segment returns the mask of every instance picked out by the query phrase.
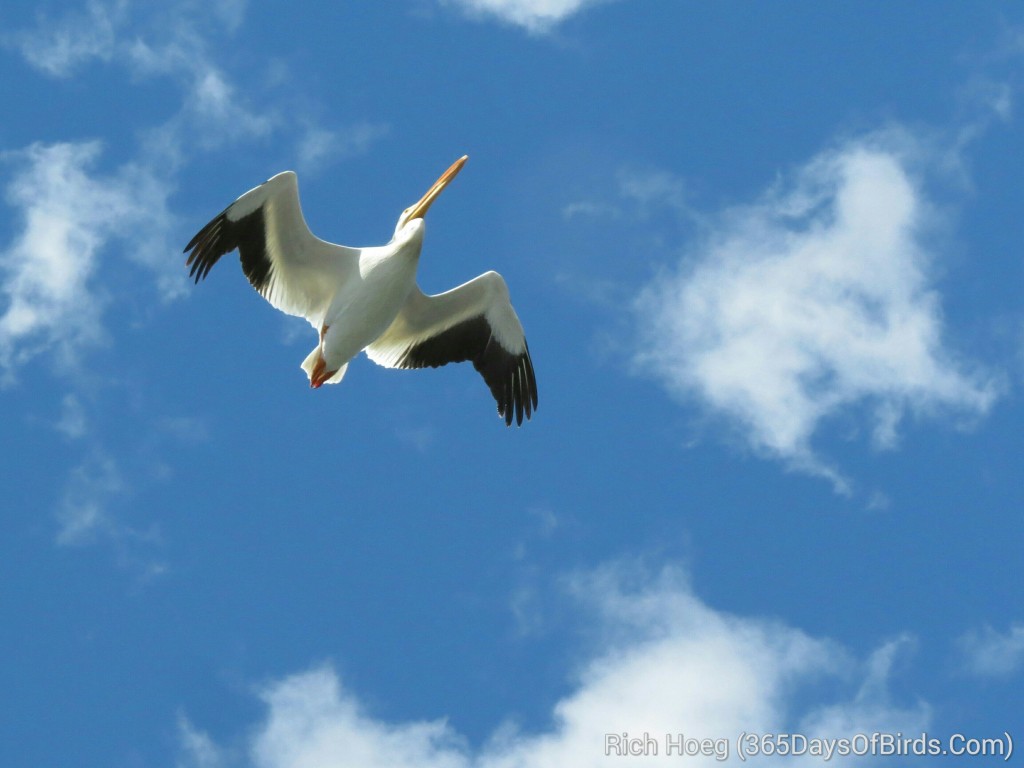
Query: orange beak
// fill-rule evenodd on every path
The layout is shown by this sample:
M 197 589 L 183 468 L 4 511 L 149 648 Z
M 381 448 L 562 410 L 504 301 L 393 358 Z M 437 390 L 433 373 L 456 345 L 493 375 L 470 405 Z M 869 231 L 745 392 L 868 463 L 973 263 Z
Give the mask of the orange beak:
M 468 159 L 468 156 L 463 156 L 454 162 L 438 179 L 428 190 L 420 200 L 411 207 L 405 221 L 424 217 L 431 205 L 444 189 L 456 176 Z

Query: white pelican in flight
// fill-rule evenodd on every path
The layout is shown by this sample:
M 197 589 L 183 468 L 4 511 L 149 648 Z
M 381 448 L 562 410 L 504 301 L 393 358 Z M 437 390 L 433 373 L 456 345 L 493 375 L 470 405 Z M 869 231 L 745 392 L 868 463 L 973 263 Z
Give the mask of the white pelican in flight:
M 253 287 L 277 310 L 307 319 L 319 334 L 319 342 L 301 365 L 313 388 L 341 382 L 350 360 L 363 350 L 377 364 L 393 368 L 423 368 L 470 360 L 486 382 L 507 425 L 530 418 L 538 403 L 535 374 L 523 329 L 510 301 L 507 286 L 500 274 L 490 271 L 439 295 L 424 295 L 415 280 L 425 229 L 424 214 L 469 158 L 463 156 L 449 167 L 418 202 L 401 212 L 391 241 L 384 246 L 355 248 L 332 244 L 315 237 L 307 227 L 300 208 L 296 173 L 286 170 L 242 195 L 196 234 L 184 249 L 197 284 L 223 255 L 237 248 L 243 271 Z

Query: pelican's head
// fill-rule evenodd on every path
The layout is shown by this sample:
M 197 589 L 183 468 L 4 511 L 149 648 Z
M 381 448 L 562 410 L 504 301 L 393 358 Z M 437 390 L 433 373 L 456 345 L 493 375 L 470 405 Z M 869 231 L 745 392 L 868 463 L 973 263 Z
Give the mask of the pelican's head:
M 468 156 L 463 156 L 452 164 L 427 191 L 419 201 L 404 210 L 400 216 L 395 229 L 395 235 L 399 233 L 408 222 L 418 218 L 423 218 L 431 205 L 443 190 L 458 173 L 468 159 Z

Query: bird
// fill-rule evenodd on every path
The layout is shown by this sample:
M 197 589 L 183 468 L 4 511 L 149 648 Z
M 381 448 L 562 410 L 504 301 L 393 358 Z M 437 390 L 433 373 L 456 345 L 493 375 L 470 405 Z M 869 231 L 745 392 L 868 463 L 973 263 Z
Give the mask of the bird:
M 223 255 L 238 250 L 243 273 L 253 288 L 277 310 L 306 319 L 318 333 L 318 343 L 301 364 L 312 388 L 340 383 L 352 359 L 362 351 L 374 362 L 387 368 L 414 369 L 471 361 L 488 386 L 507 427 L 530 419 L 538 404 L 536 376 L 523 328 L 510 300 L 507 284 L 498 272 L 490 271 L 440 294 L 426 295 L 417 284 L 417 270 L 424 237 L 426 212 L 469 160 L 465 155 L 454 162 L 418 201 L 401 212 L 391 239 L 386 245 L 356 248 L 338 245 L 319 239 L 308 229 L 300 205 L 297 174 L 287 169 L 240 196 L 199 231 L 184 248 L 189 274 L 198 285 Z

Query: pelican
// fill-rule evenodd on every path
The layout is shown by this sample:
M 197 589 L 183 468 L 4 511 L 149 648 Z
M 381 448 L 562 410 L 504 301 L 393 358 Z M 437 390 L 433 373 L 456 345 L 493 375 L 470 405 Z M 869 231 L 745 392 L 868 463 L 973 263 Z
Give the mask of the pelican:
M 307 227 L 300 206 L 296 173 L 284 170 L 241 196 L 199 231 L 184 249 L 191 275 L 198 285 L 222 256 L 237 248 L 244 274 L 255 289 L 277 310 L 306 319 L 320 335 L 317 345 L 301 364 L 313 389 L 342 381 L 351 360 L 362 350 L 377 364 L 390 368 L 415 369 L 471 360 L 487 385 L 507 426 L 530 418 L 538 403 L 535 373 L 522 326 L 510 302 L 507 284 L 497 272 L 489 271 L 457 287 L 437 295 L 425 295 L 417 285 L 416 274 L 424 236 L 426 212 L 468 160 L 465 155 L 450 166 L 416 203 L 402 211 L 390 242 L 382 246 L 355 248 L 333 244 L 315 237 Z

